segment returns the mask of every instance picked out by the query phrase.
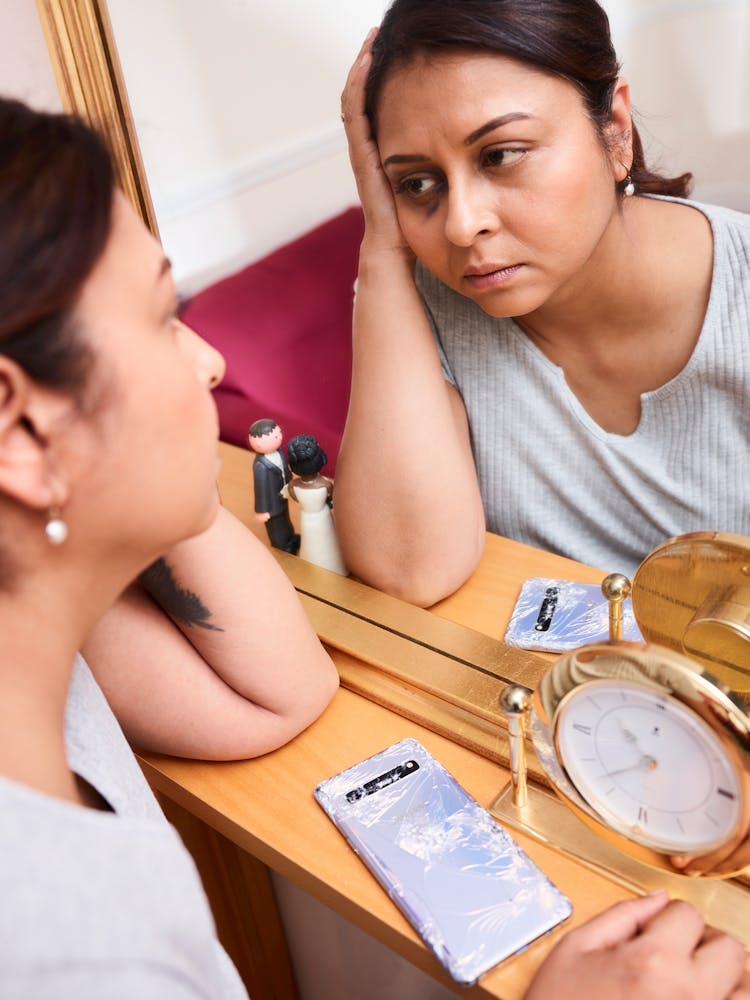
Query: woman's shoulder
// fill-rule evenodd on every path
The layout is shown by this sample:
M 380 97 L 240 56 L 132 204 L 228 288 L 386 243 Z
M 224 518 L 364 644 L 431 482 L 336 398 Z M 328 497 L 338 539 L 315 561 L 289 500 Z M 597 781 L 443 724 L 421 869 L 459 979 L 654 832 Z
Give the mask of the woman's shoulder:
M 190 954 L 190 972 L 197 970 L 208 994 L 216 984 L 217 951 L 208 910 L 193 863 L 173 829 L 165 822 L 134 820 L 78 806 L 0 778 L 0 806 L 4 820 L 0 827 L 0 881 L 3 886 L 3 906 L 0 912 L 0 966 L 3 970 L 4 996 L 36 996 L 43 982 L 59 996 L 95 996 L 92 984 L 125 964 L 132 979 L 132 995 L 158 995 L 146 989 L 153 969 L 165 978 L 163 996 L 183 996 L 169 988 L 185 974 L 185 961 L 178 956 Z
M 656 227 L 669 244 L 678 248 L 674 261 L 681 275 L 689 277 L 689 268 L 695 248 L 702 245 L 695 234 L 702 232 L 710 235 L 704 252 L 712 254 L 709 261 L 711 276 L 711 300 L 714 306 L 709 305 L 709 313 L 715 316 L 726 309 L 718 309 L 718 300 L 740 305 L 742 315 L 746 314 L 747 291 L 750 286 L 750 214 L 731 207 L 693 200 L 650 195 L 643 199 L 643 204 L 653 206 L 652 215 L 661 214 L 661 227 Z M 702 217 L 700 226 L 696 227 L 699 212 Z
M 747 268 L 750 261 L 750 214 L 726 206 L 690 201 L 687 204 L 701 212 L 707 218 L 712 230 L 714 246 L 713 262 L 714 292 L 718 288 L 723 288 L 725 294 L 738 304 L 742 304 L 742 312 L 746 314 L 747 291 L 750 284 L 750 273 Z
M 647 197 L 656 201 L 670 203 L 699 211 L 706 217 L 711 224 L 714 231 L 718 229 L 732 229 L 750 239 L 750 213 L 725 205 L 709 203 L 693 199 L 683 199 L 666 196 L 648 195 Z

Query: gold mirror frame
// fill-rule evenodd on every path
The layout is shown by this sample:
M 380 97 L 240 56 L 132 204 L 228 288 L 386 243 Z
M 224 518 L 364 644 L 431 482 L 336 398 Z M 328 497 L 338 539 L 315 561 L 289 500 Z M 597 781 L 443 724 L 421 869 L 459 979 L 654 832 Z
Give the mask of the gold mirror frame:
M 67 112 L 78 114 L 92 124 L 105 138 L 113 156 L 118 183 L 153 234 L 158 237 L 158 228 L 107 9 L 105 0 L 37 0 L 37 6 L 63 106 Z

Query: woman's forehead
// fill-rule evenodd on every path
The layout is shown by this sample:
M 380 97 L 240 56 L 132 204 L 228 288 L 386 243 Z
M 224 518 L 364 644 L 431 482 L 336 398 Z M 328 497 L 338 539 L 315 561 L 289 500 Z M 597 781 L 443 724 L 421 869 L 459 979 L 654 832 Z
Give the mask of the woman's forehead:
M 583 101 L 577 88 L 565 79 L 500 53 L 462 52 L 421 53 L 389 74 L 381 91 L 378 109 L 378 139 L 380 143 L 394 133 L 439 127 L 441 122 L 451 122 L 457 128 L 465 128 L 465 139 L 486 121 L 507 116 L 542 118 L 558 116 L 565 111 L 584 112 Z

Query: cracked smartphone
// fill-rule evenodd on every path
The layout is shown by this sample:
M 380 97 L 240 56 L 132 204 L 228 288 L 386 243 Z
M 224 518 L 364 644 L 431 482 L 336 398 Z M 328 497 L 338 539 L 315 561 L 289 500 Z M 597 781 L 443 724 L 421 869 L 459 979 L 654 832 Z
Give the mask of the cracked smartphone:
M 457 782 L 417 740 L 406 739 L 320 784 L 314 790 L 315 798 L 455 981 L 468 986 L 500 961 L 519 952 L 568 918 L 573 906 L 497 822 Z

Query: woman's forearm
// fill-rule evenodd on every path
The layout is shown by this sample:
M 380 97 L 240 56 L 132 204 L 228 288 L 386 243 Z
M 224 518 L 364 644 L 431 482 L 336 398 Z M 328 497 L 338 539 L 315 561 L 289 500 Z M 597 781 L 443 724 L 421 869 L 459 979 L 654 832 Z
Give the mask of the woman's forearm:
M 436 347 L 406 256 L 398 250 L 369 253 L 364 245 L 355 304 L 352 387 L 348 417 L 337 468 L 335 518 L 344 556 L 353 572 L 375 586 L 419 604 L 428 605 L 456 589 L 469 576 L 481 554 L 484 537 L 484 521 L 464 409 L 458 393 L 444 380 Z
M 214 758 L 252 756 L 281 745 L 312 722 L 328 704 L 339 682 L 335 667 L 317 639 L 292 586 L 269 551 L 238 521 L 222 508 L 210 530 L 175 547 L 142 578 L 149 596 L 134 586 L 97 626 L 83 651 L 129 737 L 146 748 L 184 755 Z

